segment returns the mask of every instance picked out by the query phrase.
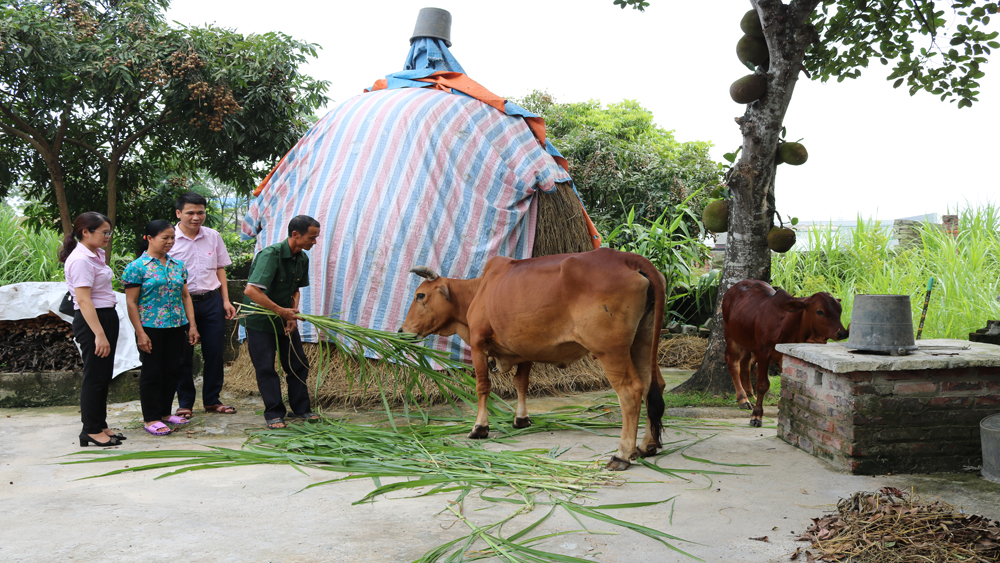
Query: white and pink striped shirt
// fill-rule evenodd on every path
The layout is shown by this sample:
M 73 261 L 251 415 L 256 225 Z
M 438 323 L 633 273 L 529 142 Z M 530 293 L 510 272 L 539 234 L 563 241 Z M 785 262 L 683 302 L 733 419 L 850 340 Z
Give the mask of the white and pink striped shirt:
M 188 272 L 188 290 L 193 296 L 217 289 L 222 285 L 218 278 L 217 270 L 232 263 L 230 257 L 220 234 L 211 228 L 201 226 L 197 235 L 192 239 L 183 233 L 179 223 L 175 230 L 175 243 L 169 253 L 170 257 L 181 261 Z
M 91 291 L 91 300 L 95 308 L 102 308 L 115 307 L 118 302 L 112 288 L 113 273 L 110 267 L 105 264 L 105 253 L 103 249 L 98 248 L 95 254 L 83 244 L 78 242 L 65 261 L 64 268 L 66 282 L 74 301 L 74 310 L 80 310 L 76 297 L 76 287 L 89 287 Z

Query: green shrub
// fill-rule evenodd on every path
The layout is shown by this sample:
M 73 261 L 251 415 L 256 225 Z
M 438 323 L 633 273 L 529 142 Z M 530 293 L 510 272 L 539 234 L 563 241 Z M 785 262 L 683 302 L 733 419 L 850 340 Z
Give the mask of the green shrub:
M 254 256 L 254 251 L 256 240 L 241 240 L 239 234 L 234 232 L 223 232 L 222 235 L 223 240 L 231 259 L 232 264 L 226 268 L 227 277 L 230 279 L 246 279 L 248 275 L 250 265 Z
M 57 254 L 61 241 L 60 233 L 46 229 L 33 230 L 28 228 L 11 208 L 0 204 L 0 286 L 28 281 L 44 282 L 49 281 L 60 281 L 64 279 L 62 264 L 58 262 Z
M 717 283 L 717 275 L 700 278 L 693 275 L 692 268 L 707 262 L 710 257 L 709 248 L 701 242 L 703 235 L 699 216 L 688 205 L 691 199 L 698 194 L 700 190 L 690 196 L 675 208 L 669 208 L 653 221 L 636 219 L 634 208 L 629 212 L 623 223 L 615 227 L 604 239 L 603 244 L 609 247 L 642 255 L 651 261 L 666 279 L 667 298 L 665 322 L 669 322 L 674 303 L 678 300 L 696 294 L 703 299 L 712 283 Z M 699 230 L 694 232 L 689 225 L 697 225 Z
M 922 243 L 912 247 L 888 246 L 891 239 L 888 228 L 877 221 L 858 221 L 858 227 L 851 236 L 832 229 L 809 231 L 808 250 L 772 255 L 772 283 L 797 296 L 826 291 L 841 299 L 844 306 L 843 323 L 849 323 L 854 296 L 858 294 L 910 295 L 915 332 L 918 327 L 928 279 L 934 277 L 935 283 L 921 338 L 942 338 L 967 339 L 969 333 L 985 326 L 987 320 L 1000 318 L 1000 237 L 1000 209 L 991 204 L 979 208 L 967 207 L 959 212 L 959 233 L 956 238 L 944 232 L 939 225 L 925 224 L 919 227 Z

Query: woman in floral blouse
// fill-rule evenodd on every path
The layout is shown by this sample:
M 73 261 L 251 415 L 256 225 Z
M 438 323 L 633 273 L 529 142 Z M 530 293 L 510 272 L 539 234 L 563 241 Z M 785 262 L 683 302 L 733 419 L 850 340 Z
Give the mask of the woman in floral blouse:
M 158 436 L 170 434 L 172 430 L 163 423 L 184 424 L 189 421 L 182 417 L 170 415 L 174 394 L 177 388 L 185 340 L 193 346 L 200 338 L 195 323 L 193 304 L 187 289 L 187 271 L 181 262 L 167 255 L 175 240 L 174 227 L 169 221 L 155 220 L 147 225 L 141 246 L 144 251 L 138 258 L 127 266 L 122 275 L 130 320 L 135 329 L 142 365 L 140 379 L 140 399 L 146 432 Z

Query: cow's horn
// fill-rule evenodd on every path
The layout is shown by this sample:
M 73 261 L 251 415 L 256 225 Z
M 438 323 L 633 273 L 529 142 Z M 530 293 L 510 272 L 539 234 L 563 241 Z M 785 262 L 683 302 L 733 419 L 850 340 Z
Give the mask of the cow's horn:
M 439 276 L 438 274 L 429 268 L 424 266 L 418 266 L 411 269 L 410 272 L 422 277 L 430 281 L 436 280 Z

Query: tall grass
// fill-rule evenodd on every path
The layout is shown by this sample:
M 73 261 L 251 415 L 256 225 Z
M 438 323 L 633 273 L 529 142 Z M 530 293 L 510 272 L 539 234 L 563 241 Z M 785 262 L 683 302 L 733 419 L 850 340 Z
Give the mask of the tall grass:
M 22 224 L 16 213 L 8 207 L 0 205 L 0 286 L 28 281 L 59 281 L 63 279 L 63 269 L 57 258 L 57 252 L 62 239 L 58 232 L 47 230 L 33 231 Z
M 891 236 L 888 227 L 875 220 L 858 220 L 858 226 L 852 235 L 834 229 L 809 231 L 807 250 L 774 255 L 772 262 L 772 285 L 779 286 L 797 296 L 826 291 L 841 299 L 844 307 L 843 322 L 849 323 L 854 296 L 860 294 L 910 295 L 916 331 L 929 278 L 936 279 L 921 338 L 944 338 L 967 339 L 969 333 L 985 326 L 987 320 L 1000 318 L 1000 222 L 1000 208 L 993 204 L 978 207 L 967 206 L 959 211 L 959 235 L 953 238 L 937 225 L 925 224 L 919 227 L 921 243 L 910 247 L 890 246 Z

